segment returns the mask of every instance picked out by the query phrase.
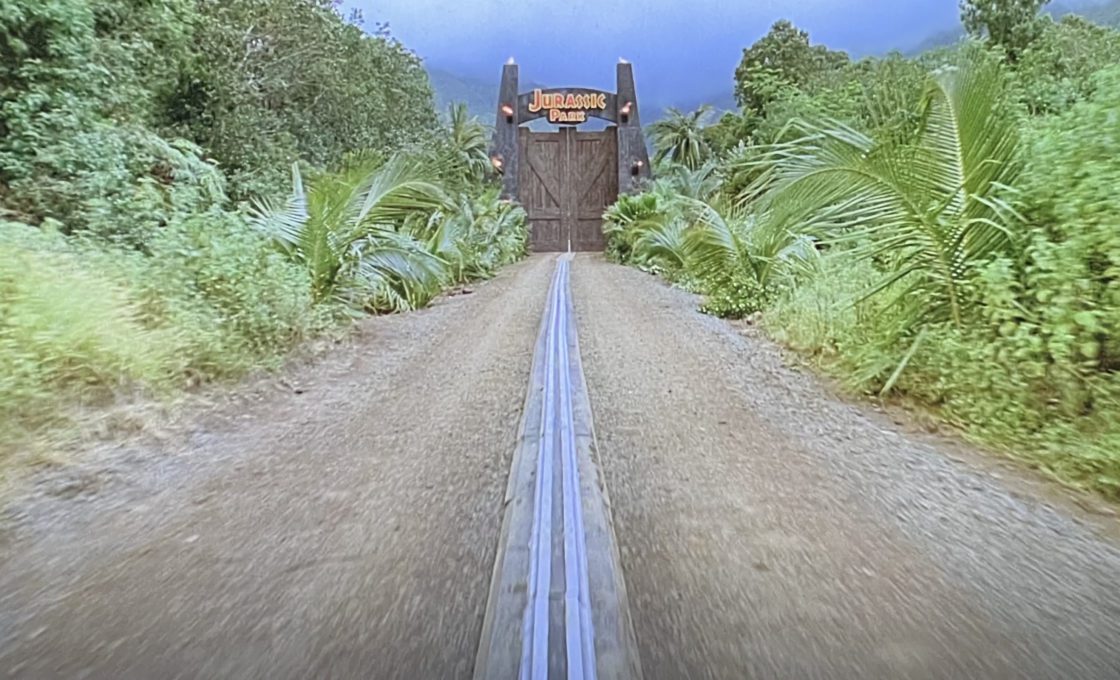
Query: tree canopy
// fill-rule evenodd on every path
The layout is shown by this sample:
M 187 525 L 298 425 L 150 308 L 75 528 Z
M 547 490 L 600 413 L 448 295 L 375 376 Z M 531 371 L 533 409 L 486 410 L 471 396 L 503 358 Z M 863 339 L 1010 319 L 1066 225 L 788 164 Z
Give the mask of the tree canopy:
M 1010 61 L 1015 61 L 1023 50 L 1032 42 L 1039 32 L 1038 16 L 1040 11 L 1051 0 L 962 0 L 960 4 L 962 22 L 967 32 L 974 37 L 986 37 L 994 44 L 1004 49 Z
M 742 58 L 735 72 L 735 92 L 737 100 L 743 109 L 761 113 L 767 104 L 775 99 L 783 89 L 801 87 L 830 70 L 838 68 L 850 62 L 846 52 L 831 50 L 822 45 L 811 45 L 808 33 L 799 29 L 786 19 L 775 23 L 767 34 L 744 51 Z

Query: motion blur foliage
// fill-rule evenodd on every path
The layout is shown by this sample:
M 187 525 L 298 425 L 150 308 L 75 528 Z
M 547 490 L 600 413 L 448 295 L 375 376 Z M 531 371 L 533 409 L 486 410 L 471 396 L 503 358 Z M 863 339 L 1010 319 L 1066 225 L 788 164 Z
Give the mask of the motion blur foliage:
M 85 411 L 140 397 L 165 396 L 206 381 L 241 375 L 250 367 L 274 365 L 294 344 L 326 329 L 330 314 L 313 306 L 306 278 L 276 254 L 235 215 L 221 213 L 191 217 L 164 229 L 148 244 L 152 255 L 110 246 L 85 237 L 66 236 L 50 228 L 0 222 L 0 405 L 4 414 L 0 448 L 25 444 L 27 438 L 71 434 L 65 427 Z
M 454 113 L 447 128 L 438 123 L 426 74 L 417 58 L 381 29 L 368 36 L 330 0 L 5 0 L 0 5 L 0 389 L 0 456 L 76 436 L 87 426 L 104 431 L 103 406 L 173 396 L 186 388 L 277 366 L 291 350 L 309 338 L 341 329 L 344 321 L 366 310 L 397 311 L 422 306 L 449 285 L 488 275 L 524 253 L 525 225 L 519 210 L 499 202 L 485 183 L 485 130 L 475 121 Z M 292 207 L 286 193 L 303 200 L 304 224 L 266 219 L 247 205 Z M 310 189 L 300 194 L 304 175 L 311 177 Z
M 742 110 L 700 130 L 712 166 L 702 182 L 691 167 L 661 168 L 660 178 L 646 194 L 623 197 L 605 215 L 609 251 L 616 259 L 659 274 L 703 296 L 702 310 L 733 318 L 759 312 L 768 332 L 841 378 L 852 390 L 925 408 L 974 439 L 1023 459 L 1059 479 L 1120 499 L 1120 346 L 1115 281 L 1120 280 L 1120 208 L 1114 187 L 1120 186 L 1120 79 L 1117 30 L 1071 15 L 1057 22 L 1036 14 L 1036 3 L 1020 12 L 1029 26 L 978 25 L 983 38 L 909 58 L 900 55 L 850 62 L 785 23 L 745 53 L 736 77 Z M 665 137 L 658 155 L 672 163 L 674 138 Z M 974 19 L 1001 23 L 1011 16 L 977 15 Z M 772 39 L 779 30 L 792 37 L 782 45 Z
M 1098 83 L 1096 73 L 1120 62 L 1120 31 L 1095 24 L 1077 15 L 1067 15 L 1058 22 L 1042 21 L 1039 37 L 1024 50 L 1016 67 L 1021 84 L 1025 103 L 1034 115 L 1061 113 L 1091 95 Z

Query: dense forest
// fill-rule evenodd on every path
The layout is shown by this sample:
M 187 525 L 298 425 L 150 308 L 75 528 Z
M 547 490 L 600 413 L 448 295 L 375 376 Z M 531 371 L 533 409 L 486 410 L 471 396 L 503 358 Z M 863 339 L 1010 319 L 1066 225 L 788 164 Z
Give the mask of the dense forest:
M 459 106 L 438 117 L 428 79 L 419 59 L 380 28 L 370 36 L 330 0 L 2 0 L 0 10 L 0 455 L 74 436 L 89 410 L 135 398 L 170 397 L 186 388 L 273 365 L 303 340 L 343 328 L 356 314 L 411 309 L 425 304 L 444 288 L 490 273 L 525 252 L 524 215 L 486 184 L 488 133 Z
M 1065 481 L 1120 498 L 1120 126 L 1120 31 L 1071 14 L 1057 20 L 1043 12 L 1045 0 L 966 0 L 961 10 L 968 39 L 908 58 L 898 54 L 859 60 L 811 41 L 806 33 L 784 20 L 744 52 L 734 77 L 739 110 L 711 122 L 706 111 L 676 112 L 652 126 L 659 178 L 642 194 L 623 197 L 606 215 L 612 257 L 655 272 L 704 295 L 707 312 L 748 318 L 861 393 L 908 403 Z

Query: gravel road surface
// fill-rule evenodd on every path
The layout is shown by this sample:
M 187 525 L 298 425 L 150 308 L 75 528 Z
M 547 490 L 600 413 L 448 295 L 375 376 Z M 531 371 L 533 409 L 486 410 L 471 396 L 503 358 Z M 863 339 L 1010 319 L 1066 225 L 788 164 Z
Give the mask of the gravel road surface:
M 536 338 L 555 259 L 540 257 L 518 264 L 471 294 L 442 300 L 430 311 L 370 320 L 348 359 L 301 387 L 306 391 L 249 414 L 231 430 L 207 433 L 189 457 L 203 462 L 154 484 L 174 487 L 166 492 L 107 491 L 87 502 L 69 501 L 72 513 L 13 530 L 0 562 L 0 674 L 30 678 L 402 678 L 469 678 L 477 648 L 501 518 L 502 501 Z
M 30 492 L 9 502 L 7 527 L 0 527 L 0 675 L 22 678 L 468 678 L 472 672 L 493 567 L 511 458 L 554 258 L 538 255 L 465 295 L 442 299 L 429 311 L 365 321 L 358 339 L 289 378 L 297 388 L 224 410 L 222 419 L 200 418 L 184 440 L 133 446 L 45 475 Z M 772 343 L 695 312 L 696 299 L 647 275 L 581 254 L 570 274 L 583 362 L 642 665 L 647 678 L 798 679 L 993 678 L 1114 679 L 1120 677 L 1120 552 L 1107 530 L 995 473 L 834 396 L 818 379 L 787 367 Z
M 1017 498 L 997 479 L 887 429 L 832 396 L 813 378 L 784 367 L 772 343 L 744 337 L 726 323 L 697 314 L 695 298 L 640 272 L 584 256 L 573 267 L 572 279 L 584 364 L 642 664 L 647 678 L 1052 678 L 1056 680 L 1120 678 L 1120 552 L 1080 524 L 1038 502 Z

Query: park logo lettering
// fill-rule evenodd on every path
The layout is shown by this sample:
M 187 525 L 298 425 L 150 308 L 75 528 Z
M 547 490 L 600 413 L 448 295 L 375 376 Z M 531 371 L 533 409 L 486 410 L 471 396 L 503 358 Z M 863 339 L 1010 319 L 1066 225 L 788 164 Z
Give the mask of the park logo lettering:
M 606 108 L 606 93 L 596 93 L 577 94 L 569 93 L 545 93 L 540 89 L 535 89 L 528 110 L 532 113 L 537 113 L 543 110 L 548 112 L 548 119 L 550 123 L 586 123 L 589 110 L 601 110 Z

